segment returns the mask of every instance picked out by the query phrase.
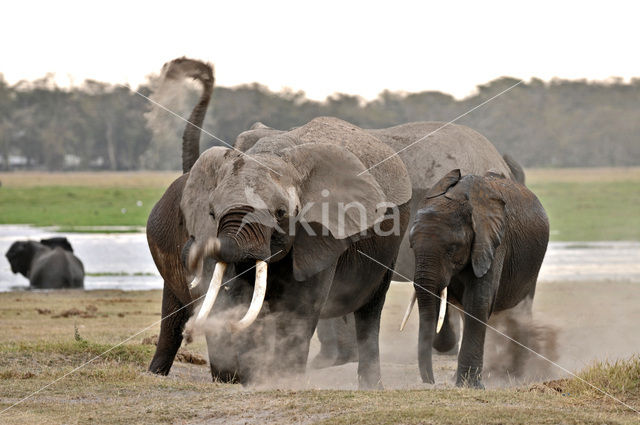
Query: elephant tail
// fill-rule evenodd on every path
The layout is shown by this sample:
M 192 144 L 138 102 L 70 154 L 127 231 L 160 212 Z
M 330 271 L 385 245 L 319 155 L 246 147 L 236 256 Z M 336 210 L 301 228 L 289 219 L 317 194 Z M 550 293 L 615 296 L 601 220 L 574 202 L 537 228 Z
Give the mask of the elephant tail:
M 503 157 L 504 160 L 508 166 L 511 172 L 513 179 L 520 184 L 525 185 L 525 173 L 523 168 L 512 156 L 508 154 L 504 154 Z
M 199 148 L 201 129 L 212 94 L 215 80 L 213 65 L 208 63 L 183 57 L 172 60 L 163 66 L 161 78 L 161 84 L 168 80 L 177 81 L 187 78 L 191 78 L 200 82 L 203 90 L 198 102 L 193 109 L 184 130 L 182 148 L 182 163 L 183 173 L 188 173 L 199 156 L 200 150 Z

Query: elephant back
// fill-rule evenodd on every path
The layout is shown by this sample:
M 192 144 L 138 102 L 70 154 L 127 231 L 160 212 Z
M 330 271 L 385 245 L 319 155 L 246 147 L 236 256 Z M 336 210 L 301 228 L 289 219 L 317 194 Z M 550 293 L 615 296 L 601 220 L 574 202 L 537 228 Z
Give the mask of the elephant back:
M 398 205 L 406 204 L 411 199 L 411 184 L 408 171 L 400 158 L 396 155 L 392 148 L 364 130 L 352 124 L 334 117 L 319 117 L 302 126 L 287 132 L 261 139 L 250 149 L 248 153 L 272 152 L 289 148 L 293 145 L 299 145 L 312 143 L 336 145 L 342 147 L 350 152 L 358 158 L 367 170 L 375 179 L 385 194 L 387 201 Z

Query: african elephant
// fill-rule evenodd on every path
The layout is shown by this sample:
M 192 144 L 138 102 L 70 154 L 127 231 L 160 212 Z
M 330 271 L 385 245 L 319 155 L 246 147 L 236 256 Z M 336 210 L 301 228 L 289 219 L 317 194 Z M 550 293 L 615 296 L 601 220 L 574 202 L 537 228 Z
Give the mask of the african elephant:
M 358 374 L 361 388 L 375 387 L 380 384 L 378 333 L 380 312 L 391 276 L 386 267 L 393 267 L 400 241 L 408 224 L 411 190 L 406 168 L 387 146 L 355 126 L 334 118 L 320 118 L 289 132 L 260 138 L 246 153 L 219 147 L 208 150 L 191 167 L 183 162 L 184 174 L 172 184 L 151 212 L 147 225 L 148 240 L 153 257 L 164 279 L 162 322 L 158 346 L 150 367 L 151 372 L 167 374 L 182 339 L 181 333 L 192 310 L 192 302 L 201 294 L 210 278 L 214 277 L 195 325 L 207 317 L 207 309 L 214 307 L 213 318 L 237 307 L 248 311 L 242 319 L 219 328 L 225 338 L 207 336 L 213 379 L 248 382 L 257 375 L 243 358 L 245 353 L 256 352 L 254 335 L 245 336 L 267 319 L 275 321 L 275 344 L 276 360 L 269 366 L 290 373 L 301 373 L 306 365 L 310 338 L 319 317 L 335 317 L 354 311 L 360 355 Z M 189 121 L 200 127 L 211 91 L 205 83 L 213 80 L 210 71 L 194 73 L 203 84 L 203 94 Z M 197 152 L 199 135 L 187 137 L 185 132 L 183 148 Z M 190 291 L 188 283 L 194 276 L 184 264 L 199 264 L 195 288 Z M 216 292 L 224 278 L 225 291 Z M 296 224 L 283 233 L 286 223 Z M 174 60 L 168 67 L 181 65 Z M 263 301 L 267 305 L 260 315 Z M 386 158 L 390 159 L 368 170 Z
M 19 273 L 29 279 L 31 288 L 42 289 L 83 288 L 84 268 L 82 262 L 75 256 L 68 240 L 62 236 L 57 238 L 44 239 L 39 242 L 26 240 L 13 242 L 6 254 L 13 273 Z
M 253 285 L 251 279 L 233 277 L 245 273 L 256 279 L 247 313 L 237 322 L 232 319 L 228 326 L 232 330 L 218 346 L 234 344 L 257 318 L 265 299 L 270 317 L 275 320 L 275 360 L 270 369 L 297 375 L 303 373 L 306 365 L 310 340 L 319 318 L 339 317 L 354 311 L 359 358 L 358 375 L 360 388 L 380 387 L 378 334 L 381 311 L 399 246 L 409 219 L 410 181 L 405 166 L 389 147 L 361 129 L 339 119 L 323 117 L 288 132 L 261 139 L 245 153 L 225 148 L 213 148 L 203 153 L 193 167 L 184 188 L 180 205 L 189 234 L 194 240 L 189 249 L 190 264 L 196 258 L 213 259 L 217 262 L 203 306 L 195 320 L 196 325 L 204 321 L 212 307 L 221 313 L 245 304 L 243 297 Z M 242 363 L 242 354 L 250 350 L 242 344 L 236 351 L 234 372 L 242 383 L 255 378 L 253 368 Z M 217 292 L 223 280 L 228 290 Z M 215 359 L 215 365 L 225 364 L 224 359 Z
M 492 172 L 483 176 L 469 175 L 463 177 L 458 168 L 446 175 L 432 187 L 422 200 L 410 231 L 410 242 L 414 252 L 416 265 L 414 282 L 420 314 L 419 335 L 419 367 L 422 381 L 434 383 L 431 356 L 431 349 L 434 338 L 442 325 L 448 299 L 465 312 L 463 337 L 458 358 L 456 384 L 482 388 L 481 378 L 486 323 L 492 313 L 511 309 L 527 297 L 533 299 L 538 273 L 546 251 L 549 237 L 549 226 L 546 213 L 536 196 L 523 185 Z M 441 297 L 439 313 L 436 293 Z
M 182 159 L 183 175 L 176 179 L 167 189 L 161 198 L 152 209 L 147 222 L 146 233 L 150 252 L 158 270 L 164 281 L 161 312 L 163 318 L 157 348 L 149 367 L 151 372 L 163 375 L 168 374 L 183 339 L 182 334 L 184 324 L 193 312 L 193 301 L 200 293 L 191 294 L 188 286 L 191 276 L 184 266 L 183 250 L 188 246 L 189 236 L 179 204 L 188 174 L 199 155 L 200 132 L 211 97 L 215 80 L 212 65 L 185 58 L 180 58 L 164 64 L 161 83 L 180 80 L 186 77 L 198 81 L 202 87 L 202 93 L 189 118 L 183 134 L 182 149 Z

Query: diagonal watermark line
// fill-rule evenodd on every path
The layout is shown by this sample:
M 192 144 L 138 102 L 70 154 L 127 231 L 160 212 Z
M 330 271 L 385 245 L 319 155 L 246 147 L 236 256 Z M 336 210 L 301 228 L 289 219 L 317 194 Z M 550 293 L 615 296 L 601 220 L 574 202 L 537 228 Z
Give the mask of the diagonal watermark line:
M 543 355 L 528 347 L 485 322 L 471 314 L 458 307 L 447 300 L 447 304 L 452 307 L 471 318 L 483 324 L 488 328 L 492 330 L 546 361 L 603 394 L 634 412 L 640 415 L 640 411 L 629 405 L 602 389 L 594 385 L 562 366 Z M 372 261 L 412 283 L 417 287 L 437 298 L 440 299 L 439 295 L 434 293 L 394 270 L 393 270 L 377 260 L 358 249 L 358 252 Z
M 365 170 L 358 174 L 358 177 L 390 159 L 402 152 L 408 149 L 414 145 L 424 140 L 430 136 L 438 132 L 448 126 L 454 123 L 461 118 L 465 116 L 511 90 L 517 86 L 524 82 L 524 80 L 521 80 L 504 90 L 490 98 L 481 103 L 450 121 L 444 124 L 438 128 L 406 146 L 383 160 L 377 163 Z
M 194 124 L 187 119 L 161 104 L 155 101 L 149 97 L 137 91 L 126 85 L 119 83 L 115 83 L 115 84 L 125 88 L 145 99 L 154 105 L 162 109 L 203 132 L 209 136 L 223 144 L 228 147 L 238 152 L 247 158 L 252 160 L 278 175 L 281 176 L 281 173 L 278 172 L 249 155 L 242 151 L 236 148 L 232 145 L 221 139 L 212 133 L 201 127 Z
M 74 373 L 108 353 L 146 331 L 162 322 L 164 320 L 174 315 L 180 311 L 196 302 L 205 296 L 207 294 L 204 294 L 157 321 L 130 336 L 113 346 L 77 367 L 61 376 L 48 384 L 31 393 L 8 407 L 0 411 L 0 415 L 1 415 L 16 406 L 31 398 L 39 393 L 70 375 Z M 232 278 L 220 284 L 220 288 L 238 277 L 250 271 L 256 267 L 254 264 L 253 266 L 236 275 Z M 279 254 L 282 250 L 279 251 L 265 259 L 265 262 Z

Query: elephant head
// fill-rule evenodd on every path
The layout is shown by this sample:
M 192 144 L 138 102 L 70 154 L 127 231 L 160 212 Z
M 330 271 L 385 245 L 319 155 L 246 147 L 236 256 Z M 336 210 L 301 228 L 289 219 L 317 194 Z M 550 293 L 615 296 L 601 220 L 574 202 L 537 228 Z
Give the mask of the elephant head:
M 424 382 L 434 383 L 431 356 L 431 347 L 435 335 L 441 325 L 446 305 L 446 290 L 454 276 L 460 273 L 473 273 L 477 279 L 483 277 L 491 266 L 497 248 L 500 244 L 504 233 L 505 213 L 505 203 L 501 196 L 488 185 L 483 177 L 469 175 L 461 179 L 460 170 L 455 169 L 446 175 L 428 192 L 422 208 L 418 210 L 410 232 L 410 242 L 415 254 L 416 266 L 414 279 L 420 314 L 419 331 L 419 365 L 421 376 Z M 438 301 L 440 297 L 440 316 L 438 319 Z
M 19 273 L 28 278 L 29 277 L 29 273 L 34 256 L 36 255 L 37 249 L 36 243 L 32 241 L 16 241 L 11 246 L 5 255 L 11 266 L 12 273 Z

